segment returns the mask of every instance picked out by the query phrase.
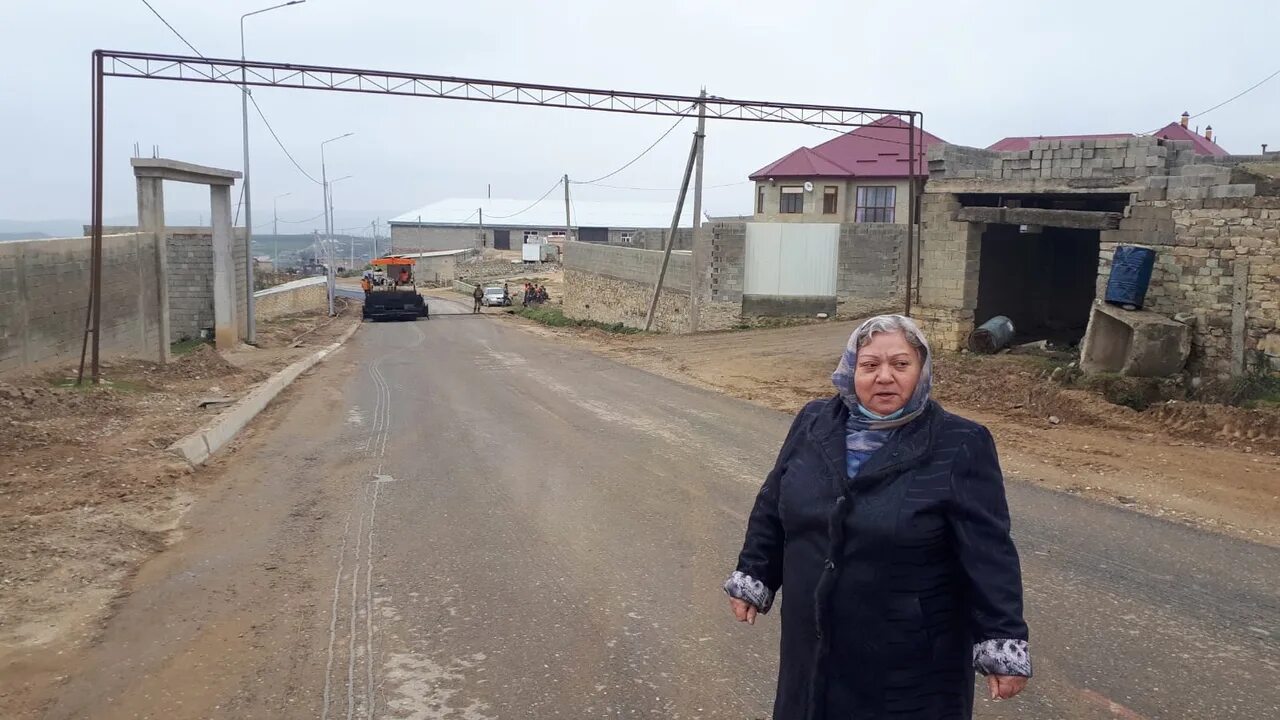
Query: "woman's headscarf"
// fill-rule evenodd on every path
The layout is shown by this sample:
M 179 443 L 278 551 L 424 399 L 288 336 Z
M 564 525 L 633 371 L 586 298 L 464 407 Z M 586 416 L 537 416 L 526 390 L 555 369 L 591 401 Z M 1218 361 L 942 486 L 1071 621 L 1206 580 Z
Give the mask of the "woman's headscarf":
M 868 457 L 886 443 L 893 430 L 909 423 L 921 414 L 929 402 L 932 382 L 931 373 L 931 353 L 926 339 L 916 324 L 909 318 L 899 315 L 882 315 L 868 319 L 851 335 L 838 366 L 832 376 L 832 381 L 850 412 L 846 427 L 846 461 L 848 478 L 855 477 L 859 468 Z M 887 416 L 880 416 L 862 406 L 856 395 L 854 380 L 859 348 L 868 343 L 873 335 L 882 332 L 901 332 L 912 346 L 920 353 L 922 365 L 920 376 L 911 397 L 903 408 Z

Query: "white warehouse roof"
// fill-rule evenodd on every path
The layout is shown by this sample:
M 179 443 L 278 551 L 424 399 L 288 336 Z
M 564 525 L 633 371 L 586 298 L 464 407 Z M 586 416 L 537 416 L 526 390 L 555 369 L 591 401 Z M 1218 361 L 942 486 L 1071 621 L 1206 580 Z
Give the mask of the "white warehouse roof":
M 441 200 L 392 218 L 389 223 L 399 225 L 470 226 L 479 224 L 479 209 L 483 209 L 485 226 L 547 227 L 552 228 L 563 227 L 565 220 L 563 197 L 549 197 L 540 202 L 521 199 L 478 199 L 458 198 Z M 675 207 L 673 202 L 619 202 L 572 200 L 572 223 L 574 227 L 625 228 L 669 228 Z M 687 197 L 679 226 L 692 227 L 692 197 Z

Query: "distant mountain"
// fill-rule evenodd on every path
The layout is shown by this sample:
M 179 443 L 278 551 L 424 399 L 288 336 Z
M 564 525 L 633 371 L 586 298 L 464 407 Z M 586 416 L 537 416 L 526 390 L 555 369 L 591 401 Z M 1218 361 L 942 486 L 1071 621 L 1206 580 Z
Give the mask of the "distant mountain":
M 45 233 L 39 232 L 0 232 L 0 242 L 18 240 L 41 239 L 53 237 Z

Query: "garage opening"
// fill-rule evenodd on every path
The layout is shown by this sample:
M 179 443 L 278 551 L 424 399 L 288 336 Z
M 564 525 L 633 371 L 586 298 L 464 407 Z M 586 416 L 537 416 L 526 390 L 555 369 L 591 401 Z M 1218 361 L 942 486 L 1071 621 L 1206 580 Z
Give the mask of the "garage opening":
M 1069 347 L 1077 345 L 1084 336 L 1096 287 L 1100 232 L 1093 230 L 991 224 L 983 234 L 981 243 L 978 293 L 975 321 L 980 324 L 998 315 L 1008 316 L 1015 325 L 1015 344 L 1047 339 L 1053 345 Z

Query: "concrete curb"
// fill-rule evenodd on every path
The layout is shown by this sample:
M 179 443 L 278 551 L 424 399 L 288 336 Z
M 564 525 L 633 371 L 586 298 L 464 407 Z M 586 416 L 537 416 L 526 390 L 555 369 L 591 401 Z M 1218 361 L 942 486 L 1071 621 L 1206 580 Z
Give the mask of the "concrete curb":
M 301 375 L 339 348 L 358 330 L 361 324 L 357 323 L 335 342 L 316 352 L 295 362 L 268 379 L 204 427 L 175 442 L 168 449 L 194 466 L 201 466 L 214 454 L 236 437 L 275 397 Z

